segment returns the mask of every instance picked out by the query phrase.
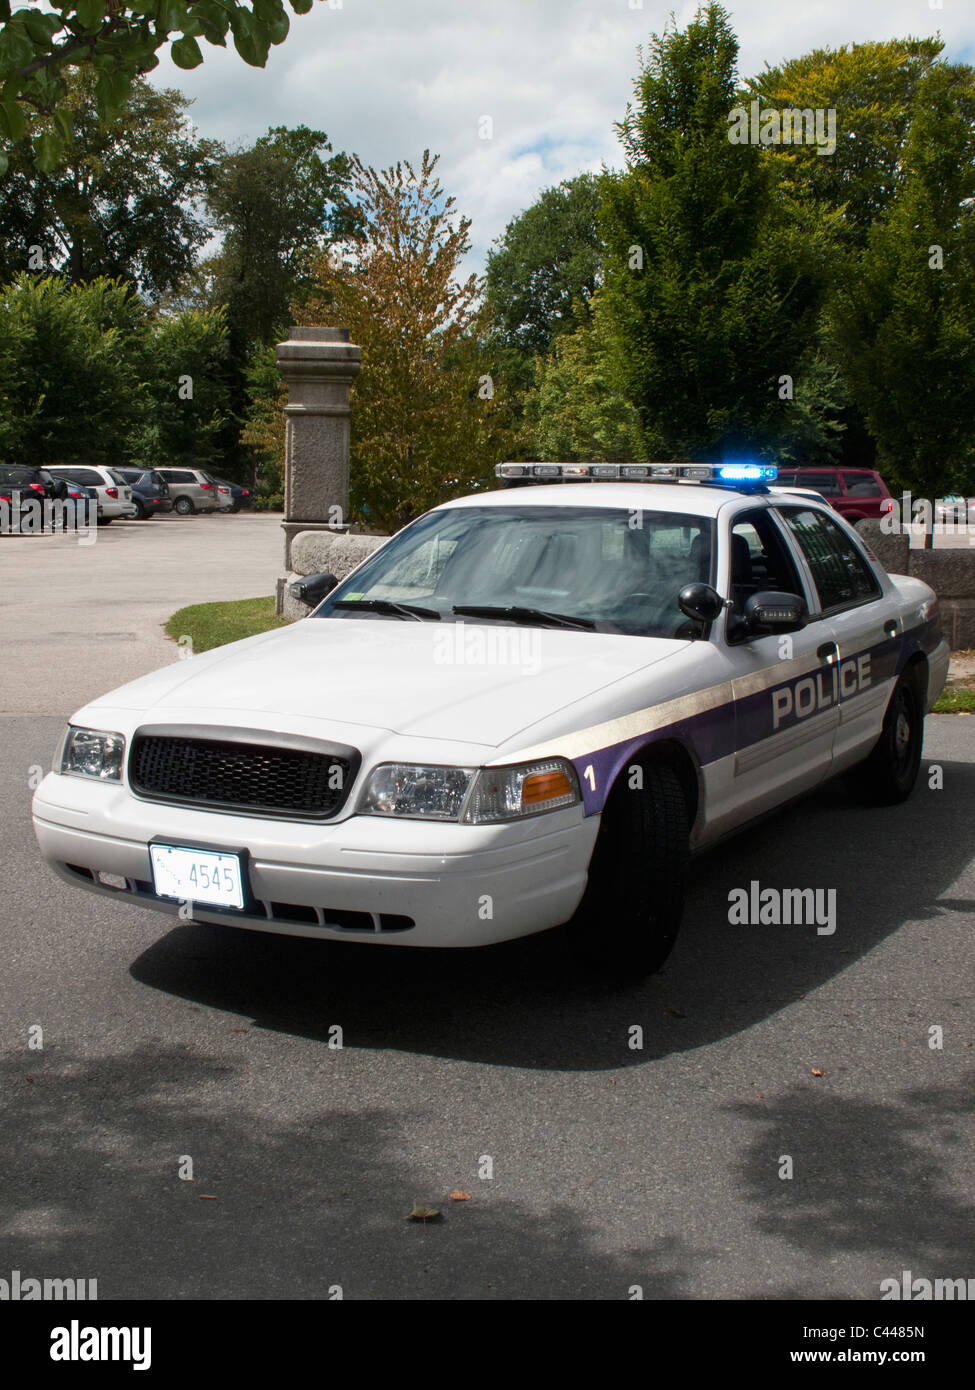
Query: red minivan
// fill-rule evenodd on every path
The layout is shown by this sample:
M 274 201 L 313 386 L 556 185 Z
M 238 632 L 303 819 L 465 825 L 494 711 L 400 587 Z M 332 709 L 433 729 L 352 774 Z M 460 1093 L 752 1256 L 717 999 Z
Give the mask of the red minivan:
M 779 469 L 776 485 L 812 488 L 823 495 L 834 509 L 852 524 L 864 518 L 879 519 L 889 511 L 887 500 L 892 496 L 879 473 L 873 470 L 839 467 L 808 467 L 795 469 Z

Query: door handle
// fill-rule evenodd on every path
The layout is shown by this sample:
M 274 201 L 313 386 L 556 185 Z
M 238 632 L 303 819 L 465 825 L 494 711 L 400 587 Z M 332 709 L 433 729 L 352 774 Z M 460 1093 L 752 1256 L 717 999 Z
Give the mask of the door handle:
M 817 650 L 817 656 L 820 660 L 829 663 L 838 661 L 839 657 L 839 650 L 837 642 L 833 641 L 822 644 Z

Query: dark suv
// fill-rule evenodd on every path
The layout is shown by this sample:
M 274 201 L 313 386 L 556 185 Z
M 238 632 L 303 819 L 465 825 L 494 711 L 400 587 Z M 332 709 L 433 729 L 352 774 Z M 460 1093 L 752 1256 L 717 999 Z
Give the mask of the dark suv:
M 132 502 L 136 509 L 135 520 L 144 520 L 158 513 L 166 513 L 173 510 L 173 503 L 167 483 L 154 471 L 127 467 L 116 470 L 121 474 L 132 489 Z
M 852 524 L 865 518 L 880 519 L 888 512 L 887 501 L 892 495 L 876 470 L 859 469 L 848 467 L 805 467 L 794 469 L 778 469 L 777 486 L 796 486 L 815 490 L 828 500 L 832 508 Z

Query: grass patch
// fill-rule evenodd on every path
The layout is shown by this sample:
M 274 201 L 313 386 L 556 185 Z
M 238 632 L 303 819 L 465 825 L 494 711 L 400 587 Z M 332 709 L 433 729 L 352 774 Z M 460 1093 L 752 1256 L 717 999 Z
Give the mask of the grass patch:
M 187 606 L 177 611 L 165 624 L 165 632 L 176 641 L 184 637 L 190 637 L 193 652 L 201 653 L 219 646 L 288 625 L 288 621 L 275 615 L 275 601 L 272 596 Z
M 969 684 L 961 684 L 947 687 L 932 708 L 933 713 L 975 713 L 975 685 Z

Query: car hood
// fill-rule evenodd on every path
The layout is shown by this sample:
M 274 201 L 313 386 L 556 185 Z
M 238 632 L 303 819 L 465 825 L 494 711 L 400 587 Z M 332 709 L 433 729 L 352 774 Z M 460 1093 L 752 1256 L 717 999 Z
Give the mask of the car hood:
M 686 641 L 475 623 L 442 624 L 382 619 L 305 619 L 286 629 L 248 639 L 172 665 L 105 695 L 78 713 L 88 719 L 101 709 L 136 711 L 155 722 L 212 714 L 214 723 L 252 725 L 256 714 L 262 726 L 274 727 L 275 717 L 364 726 L 410 736 L 496 746 L 552 714 L 689 647 Z

